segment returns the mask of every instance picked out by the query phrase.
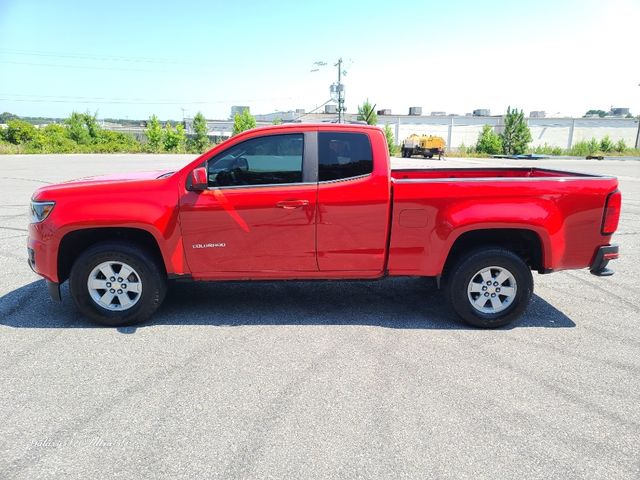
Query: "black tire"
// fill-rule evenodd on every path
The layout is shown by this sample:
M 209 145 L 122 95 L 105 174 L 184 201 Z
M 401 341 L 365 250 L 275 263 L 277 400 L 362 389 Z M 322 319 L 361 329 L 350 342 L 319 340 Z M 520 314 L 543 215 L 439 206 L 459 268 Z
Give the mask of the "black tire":
M 533 291 L 533 279 L 531 271 L 524 261 L 512 251 L 496 247 L 487 247 L 482 249 L 475 250 L 459 259 L 447 275 L 447 290 L 446 294 L 454 310 L 467 323 L 478 328 L 495 328 L 507 325 L 520 316 L 529 304 Z M 490 269 L 491 274 L 495 274 L 497 281 L 501 269 L 512 276 L 501 285 L 503 293 L 507 288 L 514 288 L 511 284 L 515 280 L 515 295 L 510 296 L 502 295 L 499 289 L 496 294 L 494 284 L 487 287 L 479 274 L 484 268 L 485 272 L 490 267 L 498 267 L 498 269 Z M 476 303 L 481 303 L 487 293 L 489 293 L 484 307 L 475 307 L 472 301 L 473 297 Z M 484 290 L 491 289 L 480 293 L 470 292 L 470 288 L 479 286 Z M 501 305 L 494 309 L 491 296 L 496 297 Z M 495 310 L 504 309 L 493 313 L 481 311 L 478 309 Z
M 106 326 L 124 326 L 142 322 L 150 317 L 162 303 L 166 292 L 167 282 L 164 270 L 153 257 L 145 250 L 135 245 L 116 241 L 109 241 L 94 245 L 81 253 L 74 263 L 70 273 L 69 286 L 72 297 L 78 309 L 86 316 L 96 322 Z M 138 298 L 132 293 L 138 300 L 129 308 L 118 311 L 109 310 L 98 304 L 92 297 L 89 290 L 88 281 L 92 271 L 105 262 L 121 262 L 133 268 L 135 272 L 134 280 L 137 276 L 142 290 Z

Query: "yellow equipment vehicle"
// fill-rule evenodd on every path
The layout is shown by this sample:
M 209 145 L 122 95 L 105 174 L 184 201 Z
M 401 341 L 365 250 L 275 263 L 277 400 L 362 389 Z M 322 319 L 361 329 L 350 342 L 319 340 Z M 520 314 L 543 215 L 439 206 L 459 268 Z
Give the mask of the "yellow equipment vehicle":
M 408 158 L 414 155 L 421 155 L 427 158 L 433 158 L 434 155 L 438 155 L 441 159 L 445 149 L 446 143 L 444 139 L 437 136 L 412 134 L 403 141 L 402 146 L 402 157 Z

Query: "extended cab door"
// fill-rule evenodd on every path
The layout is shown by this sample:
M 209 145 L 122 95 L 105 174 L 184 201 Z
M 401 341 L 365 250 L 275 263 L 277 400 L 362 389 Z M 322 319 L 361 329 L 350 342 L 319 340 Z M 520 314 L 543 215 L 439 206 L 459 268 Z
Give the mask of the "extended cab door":
M 232 146 L 207 161 L 208 189 L 201 192 L 188 192 L 181 198 L 180 217 L 186 258 L 192 274 L 215 277 L 219 272 L 250 272 L 317 271 L 315 244 L 315 219 L 317 188 L 317 173 L 305 167 L 306 157 L 312 157 L 315 165 L 315 134 L 285 133 L 257 136 Z
M 363 129 L 346 132 L 342 128 L 340 132 L 327 130 L 318 132 L 318 174 L 319 178 L 317 239 L 318 263 L 320 271 L 358 271 L 374 273 L 383 271 L 389 230 L 390 198 L 389 161 L 382 132 L 375 129 Z

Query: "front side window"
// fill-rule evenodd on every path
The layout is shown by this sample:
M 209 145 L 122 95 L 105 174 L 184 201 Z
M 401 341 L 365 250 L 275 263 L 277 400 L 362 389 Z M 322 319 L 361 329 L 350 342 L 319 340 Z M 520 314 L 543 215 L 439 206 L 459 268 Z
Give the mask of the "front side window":
M 325 181 L 336 180 L 360 176 L 372 173 L 373 168 L 372 150 L 368 135 L 360 133 L 347 133 L 319 132 L 318 137 L 319 149 L 319 181 Z
M 298 183 L 302 182 L 303 158 L 304 145 L 303 134 L 286 134 L 261 137 L 248 140 L 232 147 L 208 161 L 208 183 L 210 187 L 219 187 L 249 185 L 260 185 Z

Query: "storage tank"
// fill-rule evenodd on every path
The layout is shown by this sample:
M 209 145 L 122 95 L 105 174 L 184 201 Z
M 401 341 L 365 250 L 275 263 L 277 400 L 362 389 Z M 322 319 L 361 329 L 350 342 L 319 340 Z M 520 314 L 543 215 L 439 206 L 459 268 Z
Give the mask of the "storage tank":
M 612 107 L 611 110 L 611 115 L 614 116 L 624 116 L 629 115 L 630 111 L 630 109 L 625 107 Z

